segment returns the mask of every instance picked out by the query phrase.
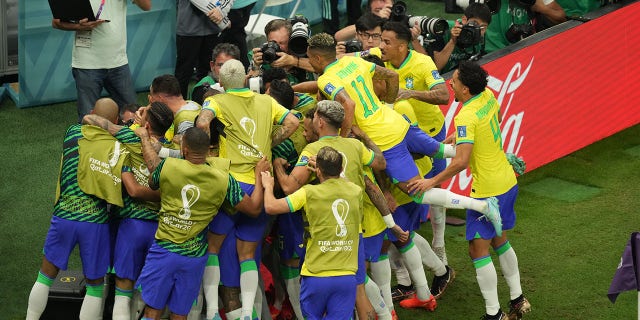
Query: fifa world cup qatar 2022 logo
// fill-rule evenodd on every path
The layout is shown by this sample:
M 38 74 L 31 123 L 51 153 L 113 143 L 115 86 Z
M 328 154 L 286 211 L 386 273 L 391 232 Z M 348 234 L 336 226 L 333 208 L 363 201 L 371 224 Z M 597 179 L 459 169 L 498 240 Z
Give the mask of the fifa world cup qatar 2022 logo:
M 502 114 L 501 131 L 501 135 L 503 143 L 503 148 L 506 153 L 512 153 L 518 155 L 524 142 L 525 137 L 520 132 L 521 127 L 524 119 L 525 112 L 522 107 L 516 107 L 517 111 L 510 110 L 515 97 L 517 97 L 517 90 L 525 84 L 525 81 L 534 64 L 534 56 L 525 67 L 521 62 L 515 63 L 505 77 L 501 79 L 496 75 L 490 75 L 488 79 L 488 86 L 494 93 L 499 104 Z M 461 190 L 466 190 L 470 185 L 472 176 L 468 168 L 456 176 L 451 179 L 447 188 L 450 189 L 457 183 L 457 187 Z M 449 107 L 445 115 L 445 121 L 447 125 L 447 133 L 453 124 L 453 119 L 461 105 L 459 101 L 453 101 Z

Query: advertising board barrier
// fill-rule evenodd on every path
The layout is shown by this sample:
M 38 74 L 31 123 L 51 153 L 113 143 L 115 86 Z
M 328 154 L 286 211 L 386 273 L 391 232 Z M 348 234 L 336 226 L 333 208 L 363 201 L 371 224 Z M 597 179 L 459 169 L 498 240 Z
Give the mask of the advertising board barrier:
M 551 35 L 553 28 L 524 40 L 536 43 L 522 44 L 520 49 L 509 48 L 508 54 L 497 57 L 501 52 L 489 55 L 479 61 L 490 75 L 488 86 L 494 93 L 501 107 L 502 122 L 501 127 L 504 150 L 522 157 L 526 162 L 528 172 L 622 130 L 640 123 L 640 107 L 637 102 L 640 96 L 640 29 L 634 23 L 634 18 L 640 15 L 640 2 L 635 2 L 585 23 L 578 23 L 570 29 Z M 471 183 L 471 172 L 467 168 L 442 186 L 456 192 L 469 195 Z M 462 106 L 454 100 L 452 91 L 449 106 L 440 106 L 445 114 L 448 135 L 453 133 L 453 118 Z M 448 79 L 447 87 L 451 90 Z

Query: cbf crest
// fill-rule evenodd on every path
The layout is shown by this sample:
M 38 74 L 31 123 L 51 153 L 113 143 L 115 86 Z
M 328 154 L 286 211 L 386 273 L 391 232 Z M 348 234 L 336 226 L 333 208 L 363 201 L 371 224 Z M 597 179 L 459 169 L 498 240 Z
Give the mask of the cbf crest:
M 408 77 L 406 78 L 405 79 L 405 85 L 406 89 L 413 89 L 414 87 L 413 77 Z

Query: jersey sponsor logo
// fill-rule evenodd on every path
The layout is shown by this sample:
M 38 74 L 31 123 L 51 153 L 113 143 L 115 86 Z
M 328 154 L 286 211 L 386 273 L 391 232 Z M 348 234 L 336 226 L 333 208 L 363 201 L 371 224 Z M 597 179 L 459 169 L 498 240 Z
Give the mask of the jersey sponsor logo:
M 441 79 L 441 76 L 437 70 L 434 70 L 430 73 L 432 73 L 432 77 L 436 80 Z
M 412 89 L 414 88 L 413 81 L 414 80 L 413 77 L 408 77 L 406 78 L 405 79 L 405 85 L 406 89 Z
M 210 102 L 209 100 L 205 100 L 202 105 L 202 107 L 208 107 L 210 103 Z
M 334 87 L 331 83 L 327 83 L 329 84 L 325 85 L 324 90 L 328 95 L 331 95 L 334 90 L 335 90 L 335 85 Z
M 369 55 L 370 55 L 370 50 L 368 49 L 360 52 L 360 57 L 365 57 Z
M 342 166 L 342 170 L 340 174 L 341 179 L 342 178 L 346 178 L 345 172 L 348 161 L 346 154 L 342 153 L 344 152 L 339 151 L 339 152 L 342 156 L 343 160 Z
M 309 157 L 305 156 L 302 156 L 300 159 L 300 164 L 307 165 L 309 164 Z
M 345 222 L 348 216 L 349 212 L 349 203 L 344 199 L 339 198 L 335 200 L 332 204 L 332 212 L 337 223 L 336 230 L 336 236 L 341 237 L 345 237 L 347 234 L 347 228 Z
M 181 190 L 181 194 L 183 205 L 180 211 L 179 210 L 178 216 L 182 219 L 188 220 L 191 215 L 191 208 L 199 199 L 200 195 L 200 191 L 197 186 L 190 184 L 186 184 Z
M 458 137 L 463 138 L 467 136 L 466 126 L 457 126 L 457 131 Z

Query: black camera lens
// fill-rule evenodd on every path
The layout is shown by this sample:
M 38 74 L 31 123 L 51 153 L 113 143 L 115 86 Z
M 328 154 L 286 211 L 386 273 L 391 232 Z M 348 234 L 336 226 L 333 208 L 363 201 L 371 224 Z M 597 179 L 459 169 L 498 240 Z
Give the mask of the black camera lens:
M 394 3 L 391 9 L 391 15 L 394 16 L 398 17 L 399 16 L 405 16 L 406 14 L 407 8 L 406 4 L 402 1 L 398 1 Z
M 533 26 L 530 24 L 512 24 L 510 28 L 505 32 L 505 36 L 507 40 L 511 43 L 515 43 L 533 34 L 534 32 Z
M 482 40 L 481 29 L 478 24 L 474 21 L 469 21 L 468 23 L 462 26 L 461 30 L 456 42 L 456 45 L 461 48 L 465 48 L 480 44 Z

